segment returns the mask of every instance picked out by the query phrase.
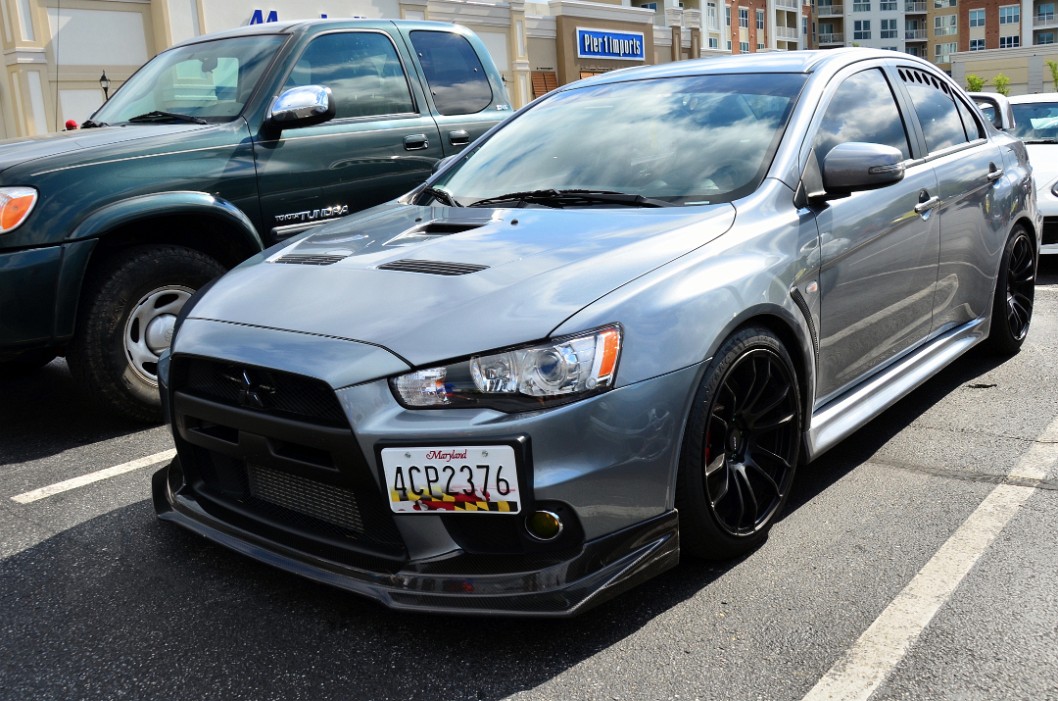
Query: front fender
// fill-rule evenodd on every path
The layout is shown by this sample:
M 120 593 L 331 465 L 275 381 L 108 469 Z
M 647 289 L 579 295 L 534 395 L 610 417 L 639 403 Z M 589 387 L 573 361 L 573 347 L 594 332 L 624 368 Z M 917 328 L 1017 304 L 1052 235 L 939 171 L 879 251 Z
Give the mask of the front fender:
M 264 247 L 262 239 L 245 213 L 228 201 L 207 193 L 192 191 L 172 191 L 142 195 L 108 204 L 88 216 L 67 236 L 66 241 L 70 242 L 102 237 L 106 233 L 133 222 L 157 216 L 188 215 L 201 215 L 221 220 L 231 228 L 240 239 L 239 244 L 253 251 L 261 251 Z

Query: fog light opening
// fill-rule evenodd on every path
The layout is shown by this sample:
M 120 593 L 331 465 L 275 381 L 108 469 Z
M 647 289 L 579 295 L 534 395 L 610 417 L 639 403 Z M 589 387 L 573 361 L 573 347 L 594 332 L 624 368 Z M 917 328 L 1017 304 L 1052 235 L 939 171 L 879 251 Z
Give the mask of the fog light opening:
M 527 517 L 525 524 L 527 530 L 532 537 L 541 541 L 548 541 L 553 540 L 559 536 L 563 529 L 563 524 L 558 515 L 550 511 L 541 510 L 533 513 Z

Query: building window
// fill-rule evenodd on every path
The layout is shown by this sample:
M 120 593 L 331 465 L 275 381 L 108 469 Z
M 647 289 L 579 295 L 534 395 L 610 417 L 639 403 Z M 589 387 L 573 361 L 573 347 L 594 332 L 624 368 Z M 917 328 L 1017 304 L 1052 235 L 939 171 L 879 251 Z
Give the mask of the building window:
M 944 43 L 935 45 L 935 63 L 941 64 L 950 63 L 950 55 L 957 51 L 957 43 Z
M 854 23 L 854 40 L 867 40 L 871 39 L 871 20 L 856 20 Z
M 1020 47 L 1020 36 L 1016 35 L 1012 36 L 1000 36 L 999 47 L 1003 49 Z
M 1035 43 L 1038 45 L 1051 44 L 1055 44 L 1055 32 L 1051 31 L 1047 31 L 1045 32 L 1041 32 L 1036 35 L 1036 39 Z
M 740 42 L 739 45 L 739 49 L 740 53 L 749 53 L 749 43 L 747 42 Z
M 976 51 L 985 50 L 986 47 L 984 39 L 971 39 L 969 43 L 969 51 Z
M 1004 6 L 999 8 L 999 21 L 1000 25 L 1007 24 L 1018 24 L 1020 21 L 1020 5 L 1012 5 L 1010 6 Z
M 756 10 L 756 25 L 758 30 L 763 30 L 765 27 L 765 14 L 763 10 Z
M 871 12 L 871 0 L 855 0 L 853 4 L 853 12 L 859 13 L 862 12 Z
M 763 43 L 759 43 L 758 42 L 757 47 L 758 52 L 763 52 L 765 49 L 765 44 Z
M 732 43 L 729 39 L 726 43 L 726 47 L 728 52 L 730 52 L 732 49 Z
M 532 90 L 534 99 L 543 95 L 557 88 L 558 84 L 557 73 L 550 71 L 531 71 L 531 78 Z
M 739 14 L 739 26 L 745 28 L 749 28 L 748 8 L 739 8 L 738 12 Z
M 807 35 L 808 33 L 808 21 L 806 17 L 802 17 L 802 35 Z
M 881 0 L 880 5 L 880 10 L 884 12 L 885 11 L 897 11 L 897 0 Z
M 969 18 L 969 27 L 985 27 L 985 9 L 973 9 L 968 12 Z
M 898 38 L 897 19 L 881 19 L 880 38 L 883 39 L 889 39 Z
M 957 0 L 934 0 L 934 8 L 939 9 L 953 7 L 957 7 Z
M 731 6 L 725 6 L 725 14 L 726 24 L 729 28 L 731 25 Z
M 708 47 L 711 49 L 719 49 L 719 42 L 717 37 L 708 37 Z
M 1055 3 L 1042 3 L 1037 6 L 1036 13 L 1036 20 L 1041 23 L 1054 21 L 1055 17 Z
M 717 7 L 715 2 L 709 2 L 707 5 L 707 18 L 708 28 L 713 29 L 719 29 L 718 20 Z
M 956 35 L 957 31 L 957 15 L 934 16 L 934 36 L 940 36 Z
M 646 2 L 639 5 L 640 8 L 653 10 L 657 12 L 657 2 Z

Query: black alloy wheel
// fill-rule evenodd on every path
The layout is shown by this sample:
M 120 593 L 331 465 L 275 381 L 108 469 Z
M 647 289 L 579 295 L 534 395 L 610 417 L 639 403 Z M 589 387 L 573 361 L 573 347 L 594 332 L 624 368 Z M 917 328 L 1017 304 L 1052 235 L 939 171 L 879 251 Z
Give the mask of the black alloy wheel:
M 693 555 L 710 559 L 723 559 L 743 554 L 760 543 L 788 499 L 798 461 L 801 437 L 801 401 L 793 365 L 780 341 L 764 329 L 752 328 L 739 332 L 723 344 L 697 395 L 681 457 L 677 502 L 681 520 L 681 547 Z
M 1002 355 L 1012 355 L 1018 352 L 1027 337 L 1033 312 L 1037 262 L 1034 238 L 1022 227 L 1017 225 L 1012 232 L 1004 248 L 993 302 L 992 325 L 987 344 L 993 352 Z

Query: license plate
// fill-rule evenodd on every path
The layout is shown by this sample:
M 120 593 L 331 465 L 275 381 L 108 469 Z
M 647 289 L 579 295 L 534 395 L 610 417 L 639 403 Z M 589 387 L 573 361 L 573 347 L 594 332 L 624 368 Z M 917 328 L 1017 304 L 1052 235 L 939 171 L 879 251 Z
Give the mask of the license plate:
M 382 460 L 391 510 L 397 513 L 463 512 L 468 513 L 518 513 L 520 509 L 517 468 L 514 449 L 508 445 L 479 446 L 388 448 L 382 450 Z

